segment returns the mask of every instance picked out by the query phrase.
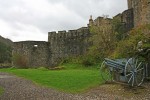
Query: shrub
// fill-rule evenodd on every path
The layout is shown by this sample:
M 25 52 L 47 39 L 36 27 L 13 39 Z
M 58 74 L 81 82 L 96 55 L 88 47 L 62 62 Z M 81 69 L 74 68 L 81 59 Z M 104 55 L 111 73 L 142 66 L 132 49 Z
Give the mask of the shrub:
M 26 56 L 18 54 L 14 54 L 13 57 L 13 63 L 15 67 L 22 68 L 28 68 L 27 65 L 27 60 Z
M 81 64 L 87 67 L 92 66 L 93 65 L 95 61 L 94 61 L 93 57 L 87 56 L 86 57 L 82 57 L 81 60 Z
M 48 69 L 44 67 L 39 67 L 38 70 L 47 71 L 48 71 Z
M 133 56 L 137 53 L 138 50 L 137 45 L 139 41 L 142 41 L 143 43 L 143 48 L 144 46 L 147 47 L 149 46 L 150 48 L 150 25 L 144 25 L 139 27 L 138 27 L 130 31 L 127 38 L 119 42 L 118 41 L 117 47 L 114 52 L 110 57 L 117 58 L 121 58 Z

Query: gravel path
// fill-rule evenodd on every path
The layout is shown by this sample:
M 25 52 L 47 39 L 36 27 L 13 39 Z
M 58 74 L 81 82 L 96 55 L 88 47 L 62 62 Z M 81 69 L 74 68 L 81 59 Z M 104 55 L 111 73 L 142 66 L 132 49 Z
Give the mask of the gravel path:
M 150 91 L 148 92 L 149 89 L 150 89 L 148 84 L 146 88 L 138 89 L 141 91 L 147 91 L 147 93 L 143 95 L 142 93 L 138 91 L 134 90 L 137 93 L 133 93 L 133 91 L 131 90 L 126 90 L 126 88 L 124 88 L 120 85 L 113 84 L 103 85 L 94 89 L 91 90 L 84 93 L 78 94 L 73 94 L 65 93 L 48 88 L 38 86 L 31 81 L 25 79 L 12 75 L 5 73 L 0 73 L 0 87 L 1 85 L 4 89 L 4 93 L 0 96 L 0 100 L 130 100 L 128 99 L 135 100 L 150 100 L 148 97 L 148 96 L 150 97 Z M 139 97 L 139 93 L 141 95 Z M 126 93 L 128 91 L 127 95 Z

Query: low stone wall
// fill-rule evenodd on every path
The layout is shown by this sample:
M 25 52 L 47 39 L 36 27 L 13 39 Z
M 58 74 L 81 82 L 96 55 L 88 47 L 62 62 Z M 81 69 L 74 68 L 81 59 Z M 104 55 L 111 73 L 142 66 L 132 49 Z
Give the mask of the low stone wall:
M 22 56 L 22 58 L 23 56 L 25 61 L 26 59 L 27 66 L 31 68 L 44 67 L 48 67 L 50 66 L 50 62 L 49 60 L 51 56 L 51 54 L 49 48 L 49 44 L 47 42 L 43 41 L 24 41 L 20 42 L 15 42 L 14 45 L 13 52 L 13 56 L 18 55 Z

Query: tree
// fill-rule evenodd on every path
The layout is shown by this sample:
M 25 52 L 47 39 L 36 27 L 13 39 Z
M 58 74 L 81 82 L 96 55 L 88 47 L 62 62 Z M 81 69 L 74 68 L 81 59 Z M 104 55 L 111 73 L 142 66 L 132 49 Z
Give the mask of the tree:
M 4 43 L 0 42 L 0 63 L 11 62 L 11 54 L 12 50 L 10 46 L 9 46 Z
M 125 36 L 125 31 L 124 24 L 126 23 L 122 23 L 119 19 L 115 19 L 115 17 L 112 22 L 114 32 L 115 32 L 116 39 L 119 41 L 123 39 Z
M 115 51 L 112 56 L 114 57 L 112 58 L 124 58 L 131 57 L 135 56 L 138 50 L 138 47 L 137 46 L 139 41 L 142 41 L 143 43 L 142 47 L 140 48 L 145 49 L 150 48 L 150 23 L 149 25 L 145 25 L 137 27 L 133 29 L 129 32 L 128 31 L 128 36 L 124 39 L 118 42 Z
M 114 33 L 112 24 L 110 19 L 105 18 L 105 20 L 104 18 L 101 22 L 102 24 L 98 26 L 92 26 L 90 27 L 90 31 L 92 34 L 90 40 L 91 41 L 93 42 L 93 45 L 90 47 L 88 52 L 87 55 L 91 57 L 94 56 L 92 57 L 96 60 L 95 61 L 99 60 L 99 61 L 111 54 L 115 47 L 116 40 L 115 37 L 115 33 Z

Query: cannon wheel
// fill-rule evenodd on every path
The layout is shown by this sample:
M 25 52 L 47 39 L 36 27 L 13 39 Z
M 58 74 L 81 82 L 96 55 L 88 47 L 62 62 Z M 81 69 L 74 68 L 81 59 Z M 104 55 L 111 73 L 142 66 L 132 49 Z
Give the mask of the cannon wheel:
M 137 85 L 135 86 L 140 86 L 142 83 L 144 79 L 145 75 L 145 71 L 144 66 L 142 62 L 138 61 L 138 59 L 134 58 L 130 58 L 127 62 L 125 66 L 125 76 L 128 84 L 130 84 L 132 86 Z
M 100 73 L 102 77 L 102 79 L 106 82 L 112 82 L 112 71 L 110 67 L 105 64 L 105 61 L 103 61 L 100 68 Z

